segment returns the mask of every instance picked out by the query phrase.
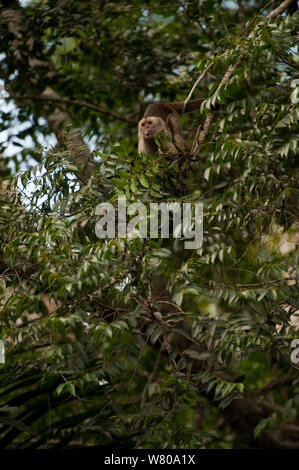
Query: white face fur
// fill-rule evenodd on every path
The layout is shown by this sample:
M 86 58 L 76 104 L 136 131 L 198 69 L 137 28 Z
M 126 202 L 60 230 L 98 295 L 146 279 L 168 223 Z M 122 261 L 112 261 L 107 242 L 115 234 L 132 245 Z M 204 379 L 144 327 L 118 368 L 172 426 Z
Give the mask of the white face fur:
M 162 118 L 158 117 L 147 117 L 142 119 L 139 123 L 139 130 L 145 139 L 150 139 L 154 135 L 158 134 L 163 131 L 166 131 L 165 126 L 165 124 Z

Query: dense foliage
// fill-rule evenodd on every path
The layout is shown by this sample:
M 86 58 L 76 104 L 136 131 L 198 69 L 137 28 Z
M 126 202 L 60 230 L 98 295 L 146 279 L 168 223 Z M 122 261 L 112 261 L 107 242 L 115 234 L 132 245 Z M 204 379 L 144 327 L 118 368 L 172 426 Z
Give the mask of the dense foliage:
M 298 241 L 298 175 L 295 158 L 298 153 L 298 12 L 287 10 L 269 16 L 282 2 L 203 1 L 141 2 L 50 0 L 29 2 L 0 1 L 0 66 L 5 89 L 0 117 L 0 129 L 3 133 L 0 190 L 1 288 L 0 337 L 5 344 L 6 362 L 0 365 L 0 448 L 107 446 L 145 448 L 190 448 L 299 447 L 299 375 L 291 344 L 298 336 L 298 298 L 295 248 Z M 147 208 L 151 202 L 202 202 L 204 211 L 203 244 L 199 250 L 186 250 L 182 239 L 99 239 L 95 233 L 97 203 L 109 202 L 117 206 L 117 196 L 125 194 L 128 203 L 142 201 Z M 191 144 L 199 124 L 210 123 L 194 156 L 137 155 L 136 124 L 147 102 L 185 100 L 194 82 L 206 70 L 193 95 L 207 98 L 199 111 L 182 119 L 185 139 Z M 216 103 L 220 104 L 211 115 L 210 108 Z

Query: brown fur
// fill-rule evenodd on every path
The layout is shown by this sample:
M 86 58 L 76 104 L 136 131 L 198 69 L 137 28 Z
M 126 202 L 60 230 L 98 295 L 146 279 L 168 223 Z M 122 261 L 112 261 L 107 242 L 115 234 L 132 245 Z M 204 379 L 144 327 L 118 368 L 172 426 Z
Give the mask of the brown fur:
M 180 115 L 187 112 L 191 112 L 199 108 L 203 100 L 204 99 L 190 100 L 184 111 L 184 102 L 166 103 L 156 103 L 148 105 L 145 111 L 143 118 L 139 121 L 138 128 L 138 152 L 141 153 L 155 154 L 159 153 L 159 149 L 154 140 L 154 136 L 161 133 L 166 135 L 170 138 L 170 142 L 164 142 L 162 146 L 162 152 L 176 154 L 184 152 L 186 147 L 181 130 L 180 121 Z

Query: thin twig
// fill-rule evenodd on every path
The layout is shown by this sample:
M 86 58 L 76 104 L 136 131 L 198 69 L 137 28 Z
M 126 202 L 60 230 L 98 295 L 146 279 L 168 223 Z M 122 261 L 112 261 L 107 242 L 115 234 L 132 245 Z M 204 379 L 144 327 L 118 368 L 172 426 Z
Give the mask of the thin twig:
M 214 64 L 214 62 L 211 62 L 205 69 L 198 78 L 192 87 L 185 101 L 184 100 L 183 112 L 185 111 L 186 107 L 192 96 L 194 92 L 194 91 L 200 82 L 205 76 L 210 69 Z
M 209 112 L 206 117 L 205 122 L 202 129 L 201 130 L 201 125 L 199 125 L 196 134 L 192 147 L 191 151 L 191 155 L 195 155 L 200 152 L 201 149 L 204 141 L 209 131 L 213 121 L 214 116 L 212 112 Z
M 247 32 L 250 27 L 254 24 L 257 19 L 261 14 L 263 12 L 270 6 L 274 3 L 275 0 L 272 0 L 266 4 L 256 15 L 248 24 L 247 26 L 241 33 L 238 37 L 244 36 Z
M 162 352 L 163 348 L 163 344 L 158 351 L 155 363 L 151 373 L 148 378 L 146 385 L 143 390 L 141 399 L 140 408 L 141 409 L 143 409 L 145 404 L 146 398 L 146 392 L 148 388 L 148 386 L 152 383 L 156 376 L 157 375 L 161 359 Z

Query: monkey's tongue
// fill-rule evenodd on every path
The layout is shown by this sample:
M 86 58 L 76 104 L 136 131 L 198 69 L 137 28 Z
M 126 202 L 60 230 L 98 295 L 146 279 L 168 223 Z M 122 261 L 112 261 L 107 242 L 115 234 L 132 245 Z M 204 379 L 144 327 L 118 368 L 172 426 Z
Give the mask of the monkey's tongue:
M 145 130 L 144 133 L 144 135 L 149 135 L 149 131 L 147 130 Z

